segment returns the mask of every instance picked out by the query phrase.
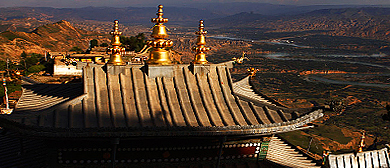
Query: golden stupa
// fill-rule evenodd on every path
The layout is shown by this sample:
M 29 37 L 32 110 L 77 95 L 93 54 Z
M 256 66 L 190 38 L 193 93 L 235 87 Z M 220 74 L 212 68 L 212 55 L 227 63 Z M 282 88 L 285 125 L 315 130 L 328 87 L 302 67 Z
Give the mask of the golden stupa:
M 207 33 L 207 31 L 204 31 L 204 27 L 203 20 L 200 20 L 199 23 L 199 31 L 195 32 L 195 34 L 199 36 L 197 37 L 197 41 L 196 45 L 198 46 L 192 48 L 192 50 L 196 52 L 195 59 L 194 57 L 193 63 L 196 64 L 206 64 L 209 62 L 206 60 L 206 56 L 205 52 L 209 51 L 210 49 L 209 47 L 205 47 L 206 43 L 205 36 Z
M 163 24 L 168 22 L 168 18 L 163 18 L 163 9 L 162 11 L 163 6 L 159 4 L 158 8 L 157 17 L 151 19 L 151 22 L 155 23 L 151 36 L 155 40 L 147 41 L 147 45 L 151 47 L 153 47 L 148 61 L 147 60 L 147 64 L 149 64 L 168 65 L 172 63 L 169 53 L 169 52 L 165 49 L 173 46 L 173 42 L 170 40 L 165 40 L 168 36 L 166 28 Z
M 122 52 L 126 49 L 119 46 L 121 46 L 120 37 L 120 35 L 123 33 L 118 31 L 119 29 L 118 20 L 115 20 L 114 22 L 114 26 L 113 29 L 115 30 L 109 33 L 112 35 L 112 39 L 111 42 L 112 48 L 108 49 L 111 51 L 109 62 L 108 60 L 107 64 L 116 65 L 124 65 L 126 64 L 122 59 L 121 51 Z

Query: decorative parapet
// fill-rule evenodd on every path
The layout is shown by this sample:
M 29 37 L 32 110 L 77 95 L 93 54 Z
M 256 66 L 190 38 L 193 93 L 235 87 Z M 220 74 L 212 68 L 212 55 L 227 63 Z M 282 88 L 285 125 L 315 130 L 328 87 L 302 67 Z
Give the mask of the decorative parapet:
M 365 151 L 358 153 L 350 153 L 337 155 L 331 154 L 328 157 L 329 163 L 329 167 L 332 168 L 339 168 L 354 167 L 352 168 L 359 167 L 371 167 L 388 167 L 390 166 L 390 162 L 389 155 L 387 148 L 384 148 L 379 150 Z

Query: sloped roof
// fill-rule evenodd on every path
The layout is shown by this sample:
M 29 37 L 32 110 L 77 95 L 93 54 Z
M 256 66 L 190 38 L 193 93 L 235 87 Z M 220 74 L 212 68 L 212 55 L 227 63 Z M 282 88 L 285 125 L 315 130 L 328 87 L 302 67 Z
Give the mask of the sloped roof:
M 376 168 L 378 167 L 385 168 L 390 167 L 390 163 L 389 154 L 387 148 L 385 148 L 378 150 L 366 151 L 359 153 L 351 153 L 335 155 L 331 154 L 329 156 L 329 167 L 332 168 L 355 168 L 368 167 L 372 167 Z
M 0 124 L 5 125 L 26 133 L 41 136 L 96 137 L 117 136 L 121 137 L 142 136 L 199 136 L 234 135 L 262 135 L 292 131 L 301 128 L 306 124 L 322 116 L 322 110 L 288 109 L 274 104 L 262 97 L 254 93 L 249 84 L 249 78 L 245 78 L 240 82 L 232 83 L 227 63 L 221 64 L 211 64 L 207 69 L 207 73 L 194 73 L 188 65 L 171 65 L 172 75 L 151 78 L 147 73 L 147 67 L 140 65 L 112 66 L 105 66 L 90 64 L 83 65 L 83 73 L 84 81 L 83 85 L 74 84 L 56 85 L 46 85 L 42 84 L 24 86 L 23 94 L 13 114 L 0 116 Z
M 309 158 L 304 156 L 287 144 L 282 141 L 282 140 L 275 136 L 273 137 L 272 137 L 268 147 L 268 150 L 266 159 L 270 161 L 287 167 L 302 168 L 319 168 L 322 166 L 316 166 L 316 163 L 312 162 L 313 161 Z

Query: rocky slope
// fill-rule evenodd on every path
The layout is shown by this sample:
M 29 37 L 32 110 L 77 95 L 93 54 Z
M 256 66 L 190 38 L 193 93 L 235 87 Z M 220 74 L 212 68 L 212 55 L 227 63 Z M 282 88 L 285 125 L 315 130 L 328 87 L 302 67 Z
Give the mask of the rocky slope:
M 76 28 L 72 26 L 69 22 L 63 20 L 58 22 L 41 26 L 29 33 L 23 32 L 7 31 L 0 33 L 0 59 L 10 58 L 14 60 L 18 60 L 20 55 L 23 51 L 27 53 L 38 53 L 42 54 L 46 51 L 69 51 L 72 47 L 77 46 L 83 49 L 87 49 L 90 40 L 95 39 L 103 38 L 107 38 L 96 33 L 84 31 Z

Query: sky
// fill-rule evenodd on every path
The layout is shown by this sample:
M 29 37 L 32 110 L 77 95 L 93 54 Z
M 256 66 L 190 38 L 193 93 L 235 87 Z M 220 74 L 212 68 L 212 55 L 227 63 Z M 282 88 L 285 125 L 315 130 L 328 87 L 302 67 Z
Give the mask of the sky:
M 79 7 L 93 6 L 97 7 L 101 6 L 116 7 L 126 7 L 130 6 L 139 7 L 152 7 L 156 6 L 160 4 L 171 6 L 181 6 L 185 5 L 187 6 L 193 3 L 214 3 L 221 2 L 219 3 L 240 2 L 254 2 L 267 3 L 287 5 L 347 5 L 390 5 L 390 0 L 0 0 L 0 7 L 13 7 L 17 6 L 40 7 L 70 8 Z

